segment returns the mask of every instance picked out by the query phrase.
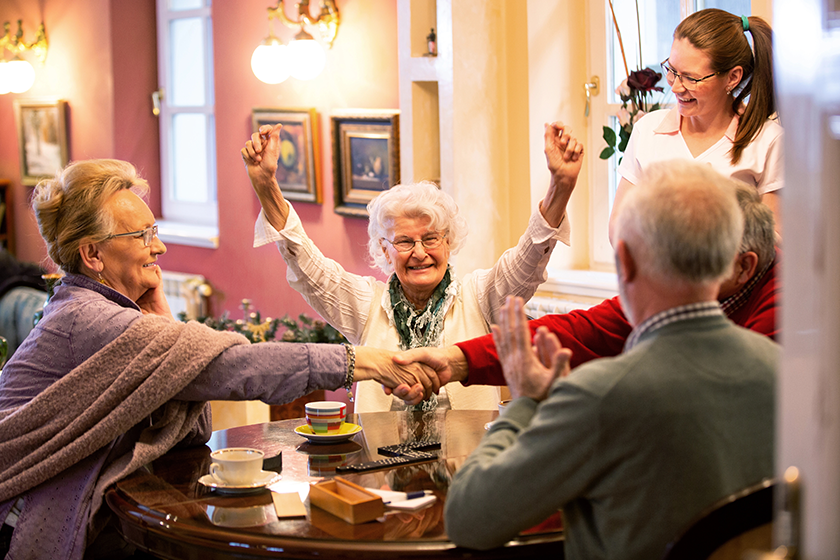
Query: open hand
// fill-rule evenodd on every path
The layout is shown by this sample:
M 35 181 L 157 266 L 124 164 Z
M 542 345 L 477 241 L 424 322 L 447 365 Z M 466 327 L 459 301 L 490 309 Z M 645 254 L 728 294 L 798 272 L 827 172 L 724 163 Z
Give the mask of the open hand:
M 522 298 L 508 296 L 499 313 L 499 324 L 491 326 L 493 337 L 506 381 L 513 397 L 529 397 L 540 402 L 547 397 L 550 387 L 558 377 L 568 374 L 571 351 L 562 347 L 556 336 L 543 327 L 538 330 L 532 347 L 530 332 Z

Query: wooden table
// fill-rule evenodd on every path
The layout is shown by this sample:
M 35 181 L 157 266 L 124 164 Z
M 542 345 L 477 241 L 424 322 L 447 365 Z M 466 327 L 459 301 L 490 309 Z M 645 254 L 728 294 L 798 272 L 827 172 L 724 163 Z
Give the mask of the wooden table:
M 429 413 L 411 412 L 369 413 L 349 416 L 347 421 L 360 424 L 364 430 L 345 443 L 314 446 L 293 431 L 305 421 L 297 419 L 246 426 L 217 431 L 207 446 L 173 451 L 115 485 L 106 494 L 107 505 L 117 514 L 121 532 L 128 541 L 164 559 L 266 558 L 329 559 L 369 558 L 373 559 L 476 558 L 563 558 L 563 540 L 559 513 L 498 549 L 482 552 L 456 547 L 446 536 L 443 519 L 443 503 L 453 474 L 484 435 L 484 426 L 499 414 L 492 411 L 438 411 Z M 429 489 L 439 498 L 431 507 L 415 512 L 386 515 L 385 520 L 352 525 L 309 503 L 307 498 L 310 483 L 334 476 L 335 465 L 383 459 L 375 450 L 381 446 L 417 440 L 436 440 L 442 443 L 438 461 L 344 477 L 364 487 L 405 491 Z M 203 486 L 197 480 L 208 472 L 211 450 L 237 446 L 261 448 L 268 458 L 282 452 L 282 479 L 270 488 L 276 492 L 298 492 L 306 505 L 307 517 L 276 519 L 269 490 L 243 495 L 224 495 Z

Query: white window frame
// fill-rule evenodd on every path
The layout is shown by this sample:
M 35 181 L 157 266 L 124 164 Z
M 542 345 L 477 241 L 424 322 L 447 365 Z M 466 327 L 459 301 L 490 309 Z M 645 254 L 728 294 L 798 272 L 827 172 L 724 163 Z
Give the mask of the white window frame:
M 158 220 L 159 236 L 163 242 L 211 248 L 218 248 L 218 210 L 216 176 L 215 106 L 214 100 L 212 21 L 212 0 L 201 0 L 203 7 L 189 10 L 169 10 L 169 0 L 157 0 L 158 58 L 159 86 L 161 94 L 159 119 L 161 158 L 161 202 L 163 219 Z M 205 47 L 205 104 L 200 106 L 178 107 L 171 105 L 167 93 L 172 82 L 172 71 L 170 60 L 169 28 L 172 20 L 195 17 L 202 18 Z M 203 114 L 207 119 L 206 157 L 208 185 L 207 202 L 183 202 L 175 199 L 174 169 L 172 159 L 172 147 L 173 119 L 180 114 Z

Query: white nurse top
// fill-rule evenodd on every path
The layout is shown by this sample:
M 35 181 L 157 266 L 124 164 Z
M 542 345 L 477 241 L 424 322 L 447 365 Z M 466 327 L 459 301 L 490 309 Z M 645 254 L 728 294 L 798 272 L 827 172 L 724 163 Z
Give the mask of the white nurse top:
M 680 131 L 680 117 L 677 108 L 659 110 L 646 114 L 635 124 L 621 163 L 618 169 L 622 177 L 631 183 L 638 184 L 647 166 L 652 162 L 679 159 L 686 159 L 709 164 L 721 174 L 755 186 L 760 194 L 775 191 L 783 187 L 782 127 L 775 121 L 768 119 L 751 143 L 743 150 L 740 161 L 732 166 L 730 154 L 740 118 L 734 116 L 724 136 L 706 151 L 695 158 L 690 152 Z

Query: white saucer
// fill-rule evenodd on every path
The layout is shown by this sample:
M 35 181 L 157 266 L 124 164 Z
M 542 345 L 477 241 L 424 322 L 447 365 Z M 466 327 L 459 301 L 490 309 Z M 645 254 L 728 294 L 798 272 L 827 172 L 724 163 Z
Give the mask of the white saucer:
M 199 478 L 198 482 L 207 487 L 212 488 L 221 493 L 238 493 L 251 492 L 262 489 L 278 481 L 282 478 L 280 474 L 272 471 L 261 471 L 260 476 L 252 483 L 244 485 L 231 485 L 217 481 L 212 475 L 207 474 Z
M 314 433 L 309 425 L 303 425 L 295 428 L 295 433 L 308 439 L 310 443 L 318 444 L 335 443 L 347 440 L 356 434 L 362 431 L 361 425 L 345 422 L 342 426 L 339 434 L 318 434 Z

